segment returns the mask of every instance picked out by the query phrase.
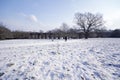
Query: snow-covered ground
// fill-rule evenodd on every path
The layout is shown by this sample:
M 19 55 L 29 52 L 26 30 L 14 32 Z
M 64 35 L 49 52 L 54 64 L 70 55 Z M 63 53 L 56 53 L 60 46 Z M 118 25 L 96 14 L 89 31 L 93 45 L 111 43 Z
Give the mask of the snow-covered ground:
M 0 80 L 120 80 L 120 39 L 118 38 L 114 39 L 110 38 L 96 39 L 92 39 L 84 40 L 86 39 L 73 40 L 69 40 L 66 42 L 63 40 L 53 40 L 55 41 L 47 40 L 10 40 L 0 41 Z

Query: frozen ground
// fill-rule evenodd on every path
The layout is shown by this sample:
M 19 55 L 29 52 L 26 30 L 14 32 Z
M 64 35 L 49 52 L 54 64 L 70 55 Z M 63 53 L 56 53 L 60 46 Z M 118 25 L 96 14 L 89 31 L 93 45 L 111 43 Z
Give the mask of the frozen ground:
M 86 40 L 82 39 L 76 40 L 69 40 L 66 42 L 62 40 L 54 40 L 53 42 L 50 40 L 10 40 L 0 41 L 0 80 L 120 80 L 120 40 L 119 38 L 115 39 L 109 39 L 105 38 L 107 39 L 90 39 Z

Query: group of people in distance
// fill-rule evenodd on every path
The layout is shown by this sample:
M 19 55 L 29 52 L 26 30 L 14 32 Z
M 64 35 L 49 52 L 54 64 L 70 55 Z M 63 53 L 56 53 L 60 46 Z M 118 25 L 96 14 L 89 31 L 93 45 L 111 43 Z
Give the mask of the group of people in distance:
M 66 41 L 67 41 L 67 37 L 66 35 L 63 39 Z M 54 40 L 53 38 L 52 41 Z

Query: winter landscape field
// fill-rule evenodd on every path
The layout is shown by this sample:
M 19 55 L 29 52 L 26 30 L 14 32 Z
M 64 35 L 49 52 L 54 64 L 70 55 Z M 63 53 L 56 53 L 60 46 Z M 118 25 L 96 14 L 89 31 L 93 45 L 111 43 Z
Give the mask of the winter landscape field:
M 93 38 L 84 40 L 86 39 L 69 40 L 66 42 L 63 40 L 53 40 L 55 41 L 50 40 L 30 39 L 6 40 L 0 41 L 0 80 L 120 80 L 120 39 L 118 38 Z

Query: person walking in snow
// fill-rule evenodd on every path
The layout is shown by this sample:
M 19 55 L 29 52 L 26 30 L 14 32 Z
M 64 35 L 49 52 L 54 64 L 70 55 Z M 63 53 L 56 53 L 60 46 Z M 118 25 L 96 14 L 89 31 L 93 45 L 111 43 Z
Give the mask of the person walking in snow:
M 67 36 L 66 35 L 64 39 L 65 39 L 66 42 L 67 40 Z

